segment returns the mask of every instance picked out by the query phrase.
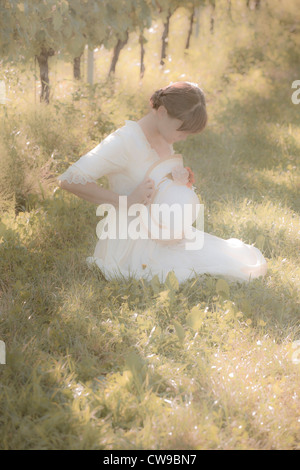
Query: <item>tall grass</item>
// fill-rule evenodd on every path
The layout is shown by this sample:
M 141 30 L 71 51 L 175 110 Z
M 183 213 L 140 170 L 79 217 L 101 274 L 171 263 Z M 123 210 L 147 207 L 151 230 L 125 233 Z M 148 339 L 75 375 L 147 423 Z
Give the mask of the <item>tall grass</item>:
M 190 51 L 182 54 L 188 22 L 182 8 L 172 18 L 169 46 L 170 59 L 164 69 L 158 68 L 162 23 L 148 32 L 145 79 L 140 83 L 137 38 L 132 35 L 127 49 L 122 52 L 115 79 L 109 81 L 105 78 L 111 54 L 102 48 L 96 55 L 96 83 L 91 92 L 83 81 L 78 84 L 71 82 L 71 66 L 53 58 L 52 101 L 48 107 L 34 102 L 32 70 L 22 73 L 16 64 L 1 72 L 7 78 L 9 103 L 1 112 L 1 185 L 0 260 L 1 280 L 0 339 L 6 342 L 7 365 L 0 365 L 0 448 L 9 449 L 298 449 L 300 424 L 299 323 L 300 266 L 299 259 L 299 199 L 300 107 L 291 103 L 291 82 L 299 78 L 299 32 L 291 32 L 299 15 L 293 1 L 285 2 L 285 9 L 277 0 L 270 11 L 248 12 L 243 2 L 236 2 L 230 19 L 225 2 L 216 10 L 215 33 L 210 35 L 208 9 L 202 12 L 199 38 L 193 37 Z M 267 259 L 269 268 L 266 277 L 244 284 L 236 282 L 229 285 L 210 275 L 198 276 L 180 286 L 171 272 L 163 285 L 154 280 L 106 281 L 99 270 L 86 265 L 85 258 L 92 254 L 97 239 L 95 206 L 57 188 L 56 176 L 127 119 L 139 119 L 148 109 L 147 97 L 156 89 L 172 81 L 183 79 L 199 83 L 206 93 L 209 123 L 204 133 L 177 144 L 175 150 L 183 154 L 185 162 L 195 171 L 198 194 L 205 207 L 205 231 L 224 238 L 236 237 L 259 247 Z M 108 185 L 105 177 L 98 182 Z

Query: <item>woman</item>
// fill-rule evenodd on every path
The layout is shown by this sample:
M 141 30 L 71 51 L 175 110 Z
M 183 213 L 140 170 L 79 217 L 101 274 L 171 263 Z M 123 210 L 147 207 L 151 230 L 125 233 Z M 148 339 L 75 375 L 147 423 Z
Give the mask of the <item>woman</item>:
M 156 91 L 150 98 L 150 111 L 138 121 L 126 120 L 124 126 L 118 129 L 105 138 L 100 144 L 83 156 L 59 177 L 60 187 L 73 193 L 82 198 L 98 205 L 109 204 L 120 214 L 120 195 L 127 196 L 127 208 L 134 204 L 143 204 L 150 208 L 154 199 L 159 193 L 158 182 L 149 176 L 155 167 L 159 169 L 163 164 L 169 176 L 177 157 L 176 163 L 180 162 L 181 155 L 175 155 L 172 145 L 176 142 L 186 139 L 188 135 L 200 133 L 206 127 L 207 119 L 205 97 L 198 85 L 190 82 L 176 82 Z M 247 281 L 266 274 L 267 263 L 259 249 L 234 238 L 227 240 L 203 232 L 203 246 L 196 250 L 186 250 L 184 240 L 156 240 L 152 238 L 107 238 L 98 240 L 93 256 L 87 258 L 87 263 L 95 263 L 101 270 L 107 280 L 118 276 L 150 279 L 157 274 L 160 281 L 164 282 L 169 271 L 173 270 L 180 283 L 198 274 L 209 274 L 222 277 L 230 281 Z M 109 178 L 109 189 L 104 189 L 97 184 L 97 179 L 105 175 Z M 177 196 L 183 195 L 183 187 L 178 186 Z M 189 189 L 193 180 L 189 179 L 188 183 Z M 128 220 L 132 220 L 127 212 Z

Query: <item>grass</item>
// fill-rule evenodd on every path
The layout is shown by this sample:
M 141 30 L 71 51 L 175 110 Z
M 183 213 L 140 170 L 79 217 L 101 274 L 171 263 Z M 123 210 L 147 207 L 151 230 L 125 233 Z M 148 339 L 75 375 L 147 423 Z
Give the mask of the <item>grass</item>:
M 184 33 L 174 36 L 177 31 L 186 31 L 187 20 L 182 9 L 172 18 L 168 68 L 157 70 L 161 24 L 157 26 L 158 33 L 149 33 L 145 80 L 140 83 L 135 63 L 138 52 L 135 36 L 121 55 L 115 80 L 100 79 L 90 100 L 86 85 L 66 80 L 70 67 L 58 60 L 53 80 L 53 97 L 50 106 L 35 105 L 32 94 L 32 75 L 21 74 L 18 67 L 12 65 L 6 72 L 12 103 L 1 111 L 1 187 L 0 260 L 1 280 L 0 339 L 6 342 L 7 365 L 0 365 L 0 448 L 8 449 L 299 449 L 300 428 L 299 320 L 300 308 L 299 203 L 300 108 L 291 103 L 291 82 L 298 77 L 296 64 L 299 36 L 289 31 L 297 13 L 290 1 L 284 13 L 275 1 L 273 15 L 268 17 L 269 29 L 264 28 L 266 13 L 263 9 L 256 18 L 253 11 L 242 24 L 238 20 L 244 10 L 232 9 L 235 29 L 221 11 L 214 35 L 209 37 L 209 23 L 204 14 L 200 28 L 201 51 L 194 36 L 190 52 L 183 56 L 180 41 L 184 43 Z M 147 97 L 153 89 L 180 77 L 205 84 L 210 122 L 204 133 L 177 144 L 175 149 L 195 172 L 199 197 L 205 205 L 205 231 L 225 239 L 235 237 L 259 247 L 268 261 L 269 270 L 266 276 L 248 283 L 227 283 L 211 275 L 198 276 L 180 286 L 171 272 L 164 284 L 133 279 L 107 282 L 98 269 L 86 266 L 85 258 L 92 254 L 97 239 L 95 206 L 59 189 L 55 177 L 126 119 L 138 119 L 147 109 Z M 96 56 L 96 70 L 107 70 L 110 54 L 103 49 Z

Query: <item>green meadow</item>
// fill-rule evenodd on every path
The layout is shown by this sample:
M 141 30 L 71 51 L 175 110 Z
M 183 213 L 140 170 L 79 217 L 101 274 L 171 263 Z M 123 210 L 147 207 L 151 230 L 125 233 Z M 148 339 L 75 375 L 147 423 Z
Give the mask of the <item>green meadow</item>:
M 107 78 L 112 52 L 100 47 L 95 53 L 95 83 L 90 87 L 86 82 L 86 53 L 82 64 L 83 76 L 78 82 L 72 79 L 72 65 L 59 56 L 50 57 L 50 104 L 39 103 L 40 85 L 34 63 L 0 65 L 0 79 L 6 82 L 7 105 L 0 104 L 0 294 L 0 339 L 6 344 L 6 364 L 0 365 L 0 449 L 106 449 L 265 450 L 300 449 L 300 177 L 300 105 L 292 103 L 292 82 L 300 79 L 300 10 L 292 0 L 276 1 L 259 11 L 247 10 L 244 2 L 234 2 L 229 16 L 225 1 L 215 13 L 214 33 L 210 33 L 209 10 L 203 8 L 198 35 L 193 34 L 189 50 L 184 51 L 188 25 L 187 12 L 181 7 L 171 18 L 167 61 L 163 68 L 159 64 L 163 23 L 157 20 L 146 33 L 145 77 L 140 80 L 138 35 L 132 34 L 120 57 L 114 77 Z M 244 283 L 231 283 L 210 275 L 198 275 L 181 285 L 171 271 L 163 285 L 154 277 L 151 282 L 135 279 L 107 281 L 98 268 L 86 265 L 86 256 L 92 256 L 96 241 L 96 206 L 58 187 L 56 177 L 110 133 L 125 123 L 125 119 L 137 120 L 148 111 L 148 101 L 153 91 L 178 79 L 196 82 L 206 92 L 208 124 L 204 132 L 174 145 L 175 152 L 183 154 L 185 164 L 194 170 L 199 201 L 204 204 L 204 230 L 223 239 L 234 237 L 259 247 L 268 262 L 267 276 Z M 98 183 L 108 188 L 108 180 L 104 176 Z

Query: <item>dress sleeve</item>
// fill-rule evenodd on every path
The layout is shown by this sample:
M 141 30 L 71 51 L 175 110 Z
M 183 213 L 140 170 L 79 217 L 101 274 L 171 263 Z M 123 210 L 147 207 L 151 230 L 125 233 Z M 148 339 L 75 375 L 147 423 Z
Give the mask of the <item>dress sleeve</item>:
M 56 180 L 66 180 L 70 183 L 85 184 L 88 182 L 93 182 L 105 175 L 112 173 L 121 173 L 125 171 L 128 166 L 128 158 L 125 152 L 120 136 L 114 133 L 108 136 L 99 144 L 94 148 L 85 154 L 77 161 L 73 164 L 62 174 Z

